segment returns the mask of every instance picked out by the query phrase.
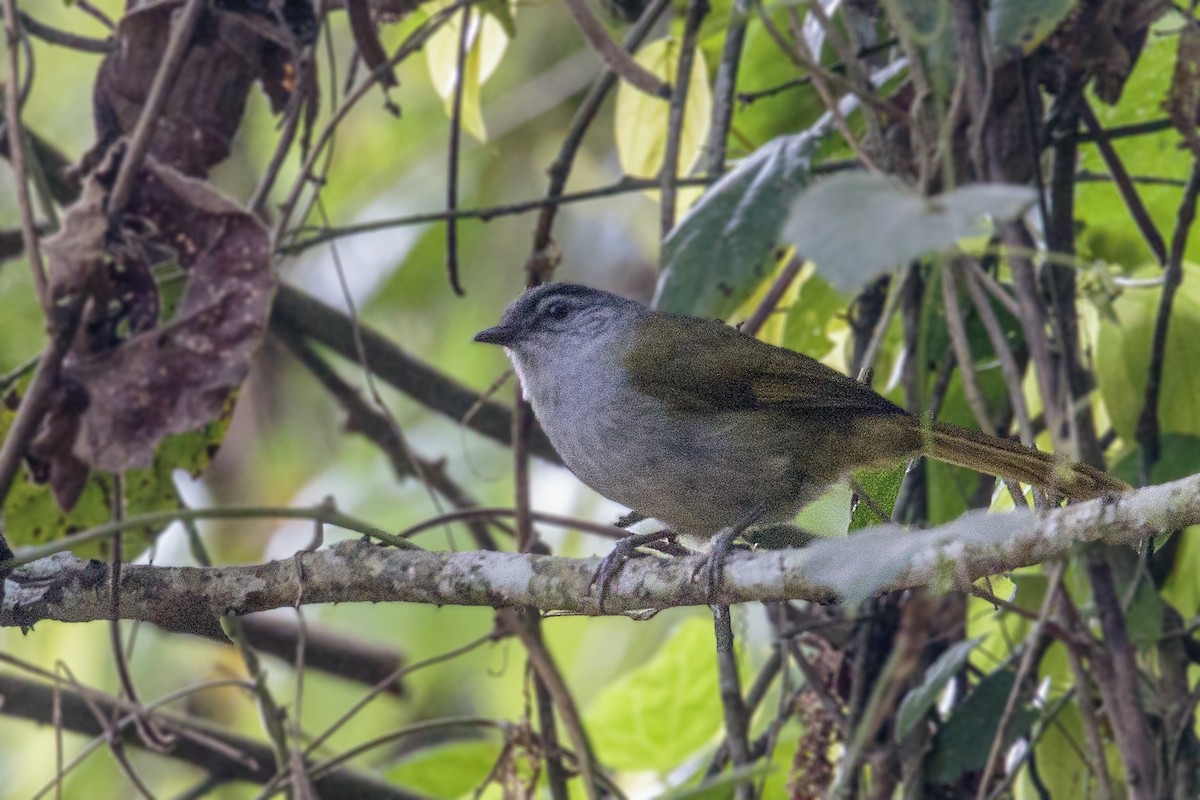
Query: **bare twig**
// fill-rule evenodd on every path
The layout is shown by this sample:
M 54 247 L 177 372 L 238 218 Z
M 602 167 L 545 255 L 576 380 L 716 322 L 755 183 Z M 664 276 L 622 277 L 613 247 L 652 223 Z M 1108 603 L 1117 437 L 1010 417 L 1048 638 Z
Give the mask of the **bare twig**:
M 1140 699 L 1140 679 L 1133 649 L 1128 636 L 1127 622 L 1117 594 L 1112 571 L 1103 548 L 1096 547 L 1088 554 L 1086 563 L 1095 606 L 1104 640 L 1104 652 L 1096 652 L 1093 662 L 1099 685 L 1105 693 L 1105 703 L 1124 766 L 1131 800 L 1159 797 L 1158 767 L 1155 740 Z
M 734 647 L 734 636 L 731 623 L 731 614 L 729 606 L 714 605 L 711 609 L 713 616 L 718 674 L 718 688 L 722 704 L 726 744 L 732 766 L 735 770 L 747 766 L 751 761 L 748 736 L 749 730 L 749 711 L 742 697 L 741 686 Z M 753 795 L 753 787 L 747 783 L 740 783 L 736 790 L 737 800 L 747 800 Z
M 309 237 L 278 246 L 277 253 L 293 255 L 317 245 L 339 238 L 399 227 L 468 219 L 478 219 L 487 223 L 493 219 L 561 206 L 616 195 L 634 193 L 659 187 L 662 183 L 657 179 L 645 179 L 625 177 L 615 183 L 577 192 L 540 197 L 536 199 L 480 208 L 456 208 L 339 226 L 300 229 L 314 232 Z M 678 177 L 675 186 L 708 186 L 715 180 L 710 177 Z
M 750 336 L 755 336 L 761 327 L 775 310 L 784 295 L 803 267 L 805 258 L 797 252 L 783 268 L 762 300 L 751 315 L 738 329 Z
M 273 307 L 271 329 L 287 336 L 301 335 L 330 348 L 344 358 L 359 363 L 359 341 L 374 375 L 407 394 L 419 403 L 459 421 L 483 435 L 506 444 L 512 440 L 512 412 L 495 402 L 480 402 L 480 395 L 404 352 L 387 338 L 365 325 L 359 325 L 357 335 L 354 323 L 347 315 L 296 289 L 285 285 L 278 290 Z M 557 463 L 562 461 L 539 428 L 531 435 L 530 452 L 541 459 Z
M 43 307 L 47 307 L 50 301 L 45 270 L 40 250 L 39 237 L 29 194 L 25 161 L 27 140 L 21 118 L 21 95 L 19 87 L 19 65 L 18 46 L 22 40 L 15 0 L 4 0 L 4 23 L 8 61 L 4 98 L 9 145 L 8 149 L 14 175 L 17 203 L 20 216 L 23 245 L 30 265 L 38 298 Z M 8 487 L 0 480 L 0 501 L 5 495 Z M 0 541 L 0 550 L 4 543 Z
M 470 25 L 472 10 L 471 5 L 464 5 L 459 22 L 460 27 L 458 40 L 455 79 L 450 117 L 449 135 L 447 153 L 446 210 L 451 213 L 458 208 L 459 171 L 462 130 L 462 106 L 466 80 L 465 69 L 468 53 Z M 459 278 L 458 253 L 458 232 L 457 219 L 452 215 L 447 215 L 445 229 L 445 265 L 450 285 L 455 294 L 461 296 L 465 294 Z
M 585 39 L 603 60 L 610 71 L 616 74 L 636 88 L 655 97 L 666 98 L 670 96 L 671 88 L 632 59 L 629 54 L 629 50 L 617 46 L 609 37 L 602 26 L 592 13 L 585 0 L 563 0 Z
M 226 781 L 243 780 L 263 784 L 273 778 L 272 756 L 268 747 L 253 740 L 215 727 L 204 721 L 158 713 L 156 719 L 167 734 L 177 735 L 179 740 L 168 756 L 200 767 Z M 52 688 L 43 683 L 0 673 L 0 688 L 5 698 L 4 715 L 47 723 L 53 707 Z M 322 797 L 374 797 L 396 800 L 422 800 L 419 796 L 355 770 L 340 768 L 319 779 L 317 783 Z M 61 716 L 63 728 L 95 737 L 104 731 L 90 712 L 83 698 L 86 693 L 107 718 L 118 717 L 130 707 L 98 691 L 87 689 L 78 691 L 59 689 L 61 696 Z M 116 730 L 124 743 L 137 745 L 140 741 L 130 728 L 132 720 L 118 726 Z M 197 733 L 222 746 L 219 750 L 200 743 L 188 734 Z
M 689 0 L 688 8 L 677 66 L 675 83 L 670 101 L 663 160 L 660 176 L 660 239 L 665 239 L 675 225 L 676 209 L 676 182 L 679 171 L 679 158 L 683 132 L 684 117 L 700 26 L 709 8 L 708 0 Z
M 964 394 L 981 430 L 990 435 L 996 435 L 996 430 L 980 386 L 968 339 L 967 331 L 960 304 L 954 262 L 948 262 L 942 272 L 943 303 L 946 313 L 947 330 L 963 380 Z
M 596 79 L 576 111 L 569 128 L 548 171 L 549 181 L 547 199 L 562 196 L 577 153 L 585 135 L 595 118 L 604 99 L 616 84 L 618 75 L 610 65 Z M 552 272 L 558 261 L 558 254 L 553 246 L 551 233 L 557 213 L 558 201 L 543 205 L 534 230 L 532 252 L 526 263 L 526 272 L 542 281 Z M 640 45 L 664 11 L 668 8 L 671 0 L 652 0 L 627 35 L 623 48 L 626 53 L 632 53 Z M 585 7 L 585 0 L 576 0 L 579 6 Z
M 106 54 L 114 49 L 115 43 L 112 38 L 100 39 L 84 36 L 61 30 L 41 22 L 36 18 L 22 11 L 20 17 L 21 24 L 28 33 L 41 39 L 51 44 L 83 52 Z
M 1008 390 L 1012 410 L 1017 419 L 1022 441 L 1031 446 L 1034 444 L 1034 436 L 1022 385 L 1021 369 L 998 319 L 977 279 L 977 273 L 973 271 L 963 275 L 968 295 L 978 315 L 1001 366 L 1001 372 Z
M 705 149 L 706 171 L 709 176 L 716 177 L 725 172 L 726 144 L 731 126 L 734 108 L 734 97 L 745 38 L 747 25 L 751 11 L 752 0 L 734 0 L 729 12 L 729 19 L 720 64 L 718 68 L 713 92 L 714 98 L 713 112 L 708 141 Z
M 1165 265 L 1169 259 L 1166 245 L 1143 202 L 1124 165 L 1111 143 L 1110 136 L 1102 127 L 1086 98 L 1081 98 L 1079 104 L 1080 115 L 1093 138 L 1108 169 L 1127 207 L 1134 222 L 1159 263 Z
M 1040 645 L 1044 624 L 1049 618 L 1056 603 L 1056 595 L 1061 591 L 1065 562 L 1059 561 L 1052 566 L 1048 579 L 1048 586 L 1037 619 L 1025 641 L 1025 647 L 1002 714 L 997 724 L 985 766 L 978 783 L 977 800 L 987 800 L 989 783 L 1004 747 L 1007 727 L 1016 711 L 1018 699 L 1029 689 L 1026 684 L 1035 666 L 1035 658 L 1043 649 Z
M 1146 485 L 1151 479 L 1151 472 L 1160 455 L 1160 429 L 1158 411 L 1168 334 L 1174 297 L 1183 279 L 1183 261 L 1190 231 L 1196 212 L 1197 197 L 1200 192 L 1200 163 L 1194 163 L 1177 215 L 1177 220 L 1164 275 L 1164 282 L 1155 322 L 1143 404 L 1136 429 L 1137 440 L 1141 448 L 1141 482 Z
M 51 311 L 50 339 L 38 362 L 33 378 L 0 448 L 0 505 L 8 496 L 26 451 L 50 405 L 51 398 L 57 386 L 63 359 L 69 349 L 80 320 L 81 297 L 73 297 Z M 12 551 L 0 532 L 0 563 L 12 557 Z M 4 571 L 0 565 L 0 575 Z

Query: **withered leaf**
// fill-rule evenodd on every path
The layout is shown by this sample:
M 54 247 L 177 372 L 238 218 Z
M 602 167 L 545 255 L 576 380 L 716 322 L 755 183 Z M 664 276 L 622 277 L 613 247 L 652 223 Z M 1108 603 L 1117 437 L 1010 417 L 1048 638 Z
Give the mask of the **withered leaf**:
M 212 9 L 202 12 L 157 124 L 150 152 L 156 159 L 187 175 L 202 176 L 214 165 L 227 157 L 243 116 L 247 96 L 254 82 L 260 80 L 276 112 L 282 109 L 297 83 L 280 78 L 296 72 L 294 54 L 315 35 L 316 22 L 307 0 L 287 0 L 280 15 L 270 14 L 250 3 L 225 2 L 226 10 Z M 134 3 L 117 25 L 116 46 L 101 63 L 93 93 L 93 109 L 98 143 L 84 160 L 85 168 L 100 160 L 115 140 L 133 131 L 160 65 L 171 33 L 172 15 L 182 6 L 182 0 L 144 0 Z M 304 91 L 313 91 L 315 82 L 304 85 Z
M 85 487 L 88 468 L 116 472 L 151 466 L 160 443 L 168 436 L 199 429 L 221 417 L 244 378 L 265 330 L 276 283 L 270 257 L 269 235 L 258 219 L 202 181 L 182 176 L 174 169 L 147 158 L 119 228 L 110 229 L 102 203 L 116 166 L 108 163 L 88 179 L 81 199 L 67 212 L 61 232 L 46 242 L 52 297 L 83 291 L 87 298 L 82 323 L 62 366 L 58 395 L 27 458 L 35 476 L 49 481 L 61 506 L 71 508 Z M 158 289 L 151 276 L 151 266 L 166 253 L 185 274 L 184 288 L 170 320 L 158 320 Z
M 81 418 L 74 454 L 94 468 L 115 472 L 129 468 L 150 466 L 156 445 L 166 436 L 200 428 L 219 416 L 230 394 L 240 386 L 265 330 L 276 282 L 271 265 L 268 233 L 256 218 L 205 183 L 179 175 L 169 167 L 150 161 L 143 168 L 127 214 L 143 220 L 149 229 L 144 239 L 173 248 L 178 265 L 187 272 L 187 281 L 173 319 L 122 339 L 113 347 L 97 352 L 72 350 L 63 364 L 63 378 L 79 382 L 88 395 L 88 406 Z

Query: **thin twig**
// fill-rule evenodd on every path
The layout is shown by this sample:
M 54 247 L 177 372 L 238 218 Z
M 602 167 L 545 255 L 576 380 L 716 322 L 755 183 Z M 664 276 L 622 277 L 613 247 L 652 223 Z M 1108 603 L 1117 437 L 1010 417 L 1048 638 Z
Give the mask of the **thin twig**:
M 1086 556 L 1087 571 L 1093 594 L 1093 599 L 1104 640 L 1103 651 L 1095 647 L 1092 661 L 1098 684 L 1105 693 L 1105 704 L 1125 770 L 1130 800 L 1159 797 L 1158 762 L 1154 737 L 1140 698 L 1140 678 L 1133 648 L 1128 636 L 1127 620 L 1121 608 L 1112 571 L 1103 548 L 1095 547 Z
M 1004 748 L 1007 729 L 1016 711 L 1018 699 L 1027 691 L 1026 683 L 1033 671 L 1037 655 L 1044 651 L 1040 643 L 1045 622 L 1049 617 L 1056 602 L 1056 595 L 1061 591 L 1065 562 L 1059 559 L 1052 567 L 1047 579 L 1048 585 L 1037 619 L 1026 639 L 1024 650 L 1002 713 L 993 736 L 985 767 L 979 779 L 976 800 L 988 800 L 988 785 Z
M 460 26 L 457 48 L 455 79 L 449 125 L 449 134 L 447 154 L 446 207 L 448 213 L 445 226 L 445 266 L 450 286 L 456 295 L 461 296 L 465 294 L 459 278 L 458 251 L 458 231 L 457 220 L 452 214 L 458 207 L 460 153 L 462 133 L 462 106 L 466 80 L 465 69 L 468 53 L 470 24 L 472 11 L 471 5 L 464 5 L 459 22 Z
M 961 308 L 955 271 L 956 267 L 953 260 L 946 263 L 942 273 L 943 303 L 946 314 L 947 330 L 962 377 L 965 396 L 981 430 L 989 435 L 996 436 L 996 430 L 981 387 L 971 351 L 965 322 Z
M 733 116 L 734 97 L 745 38 L 753 0 L 734 0 L 729 11 L 729 19 L 722 51 L 721 61 L 718 67 L 713 91 L 714 103 L 708 141 L 705 149 L 706 173 L 713 177 L 721 175 L 725 170 L 727 143 Z
M 701 23 L 709 8 L 709 0 L 690 0 L 678 59 L 675 82 L 670 101 L 663 160 L 660 175 L 660 240 L 664 240 L 674 227 L 676 216 L 676 183 L 680 168 L 679 160 L 687 102 Z
M 742 696 L 734 645 L 730 606 L 714 605 L 711 610 L 714 624 L 719 690 L 722 706 L 726 741 L 732 766 L 735 770 L 747 766 L 751 761 L 748 736 L 749 730 L 749 712 Z M 740 800 L 750 797 L 753 788 L 750 784 L 741 783 L 736 790 L 736 797 Z
M 774 311 L 792 283 L 798 275 L 804 264 L 804 257 L 796 252 L 781 271 L 762 300 L 748 319 L 739 327 L 740 331 L 748 335 L 754 336 Z
M 344 98 L 342 102 L 326 121 L 300 168 L 298 176 L 282 206 L 282 212 L 273 232 L 273 242 L 280 242 L 297 207 L 304 188 L 314 177 L 313 168 L 326 149 L 337 128 L 349 113 L 375 84 L 376 77 L 422 48 L 427 41 L 463 7 L 471 4 L 474 0 L 457 0 L 432 14 L 398 46 L 394 53 Z
M 1132 219 L 1159 263 L 1165 265 L 1168 260 L 1168 251 L 1165 243 L 1119 156 L 1111 143 L 1109 134 L 1104 130 L 1086 98 L 1081 97 L 1079 103 L 1080 116 L 1093 137 L 1108 170 L 1130 213 Z
M 564 0 L 565 4 L 587 42 L 603 60 L 608 69 L 636 88 L 652 96 L 666 99 L 671 93 L 671 87 L 637 63 L 629 54 L 629 49 L 618 47 L 609 37 L 603 27 L 591 12 L 586 0 Z
M 14 177 L 17 203 L 20 216 L 23 245 L 30 265 L 38 298 L 43 307 L 47 307 L 50 301 L 44 264 L 41 253 L 38 232 L 29 195 L 25 162 L 27 142 L 21 118 L 21 100 L 19 86 L 19 67 L 18 46 L 22 38 L 17 15 L 16 0 L 4 0 L 4 21 L 8 60 L 4 97 L 9 145 L 8 149 Z M 7 487 L 0 481 L 0 502 L 6 494 Z M 0 550 L 5 547 L 0 539 Z
M 548 170 L 549 184 L 546 195 L 548 200 L 562 196 L 578 150 L 587 131 L 596 117 L 602 103 L 617 81 L 617 74 L 611 67 L 607 67 L 596 79 L 576 111 L 555 158 Z M 532 251 L 525 267 L 527 274 L 540 277 L 551 274 L 558 261 L 558 255 L 552 244 L 551 232 L 557 213 L 559 201 L 541 204 L 542 211 L 535 225 Z M 636 23 L 630 30 L 623 45 L 624 52 L 631 53 L 640 45 L 664 11 L 669 7 L 670 0 L 654 0 L 644 10 Z
M 77 51 L 104 54 L 112 52 L 116 44 L 112 38 L 100 39 L 84 36 L 61 30 L 41 22 L 36 18 L 24 12 L 20 12 L 21 25 L 32 35 L 54 45 L 70 48 Z
M 1196 212 L 1197 198 L 1200 193 L 1200 161 L 1193 165 L 1179 210 L 1164 274 L 1164 282 L 1156 317 L 1142 409 L 1137 423 L 1136 436 L 1141 449 L 1141 484 L 1150 483 L 1152 470 L 1159 457 L 1161 444 L 1158 410 L 1172 308 L 1175 295 L 1183 279 L 1183 262 L 1189 235 Z
M 339 238 L 401 227 L 468 219 L 478 219 L 485 222 L 504 217 L 617 195 L 642 192 L 647 189 L 659 188 L 660 180 L 626 177 L 614 183 L 578 192 L 545 196 L 530 200 L 479 208 L 456 208 L 363 222 L 350 225 L 299 229 L 299 232 L 315 231 L 310 236 L 278 246 L 277 252 L 286 255 L 293 255 L 317 245 Z M 714 177 L 678 177 L 675 186 L 708 186 L 714 182 Z

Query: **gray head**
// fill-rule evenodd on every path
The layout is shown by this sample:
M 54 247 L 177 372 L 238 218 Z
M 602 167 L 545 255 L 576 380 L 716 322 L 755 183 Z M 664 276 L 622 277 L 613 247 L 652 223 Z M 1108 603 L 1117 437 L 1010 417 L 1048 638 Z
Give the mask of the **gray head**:
M 513 354 L 524 359 L 532 359 L 543 353 L 549 354 L 567 349 L 573 352 L 589 343 L 629 329 L 620 322 L 631 322 L 641 317 L 646 310 L 637 303 L 606 292 L 577 285 L 560 283 L 543 285 L 529 290 L 511 304 L 503 314 L 499 325 L 480 332 L 474 337 L 475 341 L 502 345 Z

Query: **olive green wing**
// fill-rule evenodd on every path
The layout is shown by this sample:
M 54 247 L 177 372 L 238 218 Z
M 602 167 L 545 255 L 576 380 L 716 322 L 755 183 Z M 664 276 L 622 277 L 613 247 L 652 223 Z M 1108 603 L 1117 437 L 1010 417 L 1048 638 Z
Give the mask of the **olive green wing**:
M 627 355 L 626 362 L 633 385 L 678 410 L 719 411 L 766 409 L 801 411 L 851 411 L 902 415 L 903 411 L 874 391 L 808 356 L 764 343 L 717 321 L 654 312 L 646 315 L 638 344 Z

